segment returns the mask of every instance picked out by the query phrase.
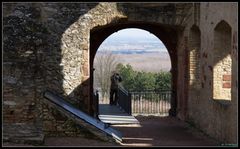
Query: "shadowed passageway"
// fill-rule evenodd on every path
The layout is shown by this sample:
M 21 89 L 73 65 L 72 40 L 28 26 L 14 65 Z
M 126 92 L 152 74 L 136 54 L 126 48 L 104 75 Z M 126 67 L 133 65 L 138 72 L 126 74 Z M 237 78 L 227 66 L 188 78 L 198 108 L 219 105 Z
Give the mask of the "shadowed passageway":
M 113 125 L 114 128 L 121 131 L 123 136 L 123 140 L 120 144 L 113 142 L 106 142 L 91 138 L 73 137 L 46 137 L 43 146 L 134 146 L 138 147 L 143 146 L 219 146 L 220 144 L 215 141 L 192 127 L 181 121 L 175 118 L 171 117 L 142 116 L 138 116 L 136 117 L 140 124 L 140 125 L 133 124 L 117 125 Z M 7 146 L 15 146 L 18 144 L 9 144 L 8 142 Z M 25 146 L 24 144 L 21 145 Z
M 136 116 L 137 120 L 140 122 L 140 126 L 132 125 L 125 125 L 125 127 L 120 125 L 118 126 L 112 126 L 115 128 L 121 131 L 123 136 L 121 145 L 128 146 L 217 146 L 218 144 L 217 142 L 206 136 L 192 127 L 191 127 L 185 123 L 173 117 L 166 117 L 146 116 Z
M 70 146 L 134 146 L 138 147 L 143 146 L 220 146 L 217 142 L 190 126 L 183 122 L 175 118 L 171 117 L 167 117 L 145 116 L 138 116 L 136 117 L 140 124 L 140 125 L 133 124 L 119 125 L 111 125 L 116 129 L 121 131 L 123 135 L 123 142 L 119 144 L 112 142 L 105 142 L 93 139 L 73 138 L 68 137 L 60 138 L 49 137 L 45 139 L 45 146 L 61 146 L 65 145 Z

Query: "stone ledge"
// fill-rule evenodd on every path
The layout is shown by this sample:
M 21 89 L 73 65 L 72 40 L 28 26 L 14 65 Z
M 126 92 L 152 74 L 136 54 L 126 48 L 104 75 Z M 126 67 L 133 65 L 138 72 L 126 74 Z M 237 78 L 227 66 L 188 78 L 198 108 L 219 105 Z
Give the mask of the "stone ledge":
M 217 103 L 223 105 L 221 106 L 227 107 L 231 105 L 231 100 L 215 99 L 212 100 Z
M 14 124 L 3 124 L 3 142 L 8 142 L 24 144 L 39 145 L 43 144 L 44 142 L 44 135 L 42 131 L 37 129 L 37 128 L 34 124 L 16 123 Z

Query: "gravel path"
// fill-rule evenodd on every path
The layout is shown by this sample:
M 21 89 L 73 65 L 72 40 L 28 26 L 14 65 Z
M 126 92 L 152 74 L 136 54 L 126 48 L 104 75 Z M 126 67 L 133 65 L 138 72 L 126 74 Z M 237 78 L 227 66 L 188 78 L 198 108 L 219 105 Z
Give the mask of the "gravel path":
M 145 116 L 138 116 L 136 117 L 140 122 L 140 126 L 132 125 L 117 125 L 113 127 L 121 131 L 123 135 L 123 142 L 119 144 L 114 142 L 107 142 L 91 139 L 84 138 L 68 137 L 46 137 L 45 139 L 44 146 L 87 146 L 85 147 L 96 146 L 131 146 L 141 147 L 148 146 L 218 146 L 218 143 L 210 138 L 204 135 L 200 132 L 190 127 L 185 123 L 175 118 L 171 117 L 167 117 Z M 16 146 L 16 144 L 9 144 L 5 146 Z

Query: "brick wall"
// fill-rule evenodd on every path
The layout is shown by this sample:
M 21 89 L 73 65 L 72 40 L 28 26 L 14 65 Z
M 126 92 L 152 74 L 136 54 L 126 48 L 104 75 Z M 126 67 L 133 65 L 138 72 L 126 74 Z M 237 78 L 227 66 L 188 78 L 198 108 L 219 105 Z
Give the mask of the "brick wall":
M 237 23 L 235 18 L 237 15 L 237 6 L 233 3 L 200 3 L 200 10 L 201 13 L 198 26 L 201 33 L 201 46 L 199 63 L 200 61 L 200 78 L 201 88 L 195 90 L 189 90 L 188 108 L 189 106 L 188 120 L 193 123 L 207 134 L 215 138 L 223 143 L 237 143 L 237 105 L 237 85 L 238 80 L 237 77 L 238 73 L 237 72 L 238 60 L 236 56 L 237 46 L 233 39 L 237 37 L 233 34 L 237 29 Z M 188 32 L 187 28 L 191 28 L 194 23 L 194 19 L 190 19 L 189 23 L 184 32 Z

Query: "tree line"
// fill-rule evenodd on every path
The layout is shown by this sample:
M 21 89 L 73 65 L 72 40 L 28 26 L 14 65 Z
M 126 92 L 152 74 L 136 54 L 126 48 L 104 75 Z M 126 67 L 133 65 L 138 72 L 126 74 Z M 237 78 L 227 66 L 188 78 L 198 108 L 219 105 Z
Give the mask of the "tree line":
M 110 87 L 110 83 L 111 83 L 110 79 L 112 71 L 117 70 L 122 77 L 122 84 L 121 82 L 122 87 L 129 91 L 134 91 L 155 90 L 165 90 L 171 89 L 171 73 L 162 71 L 157 73 L 140 71 L 133 70 L 133 68 L 130 64 L 124 65 L 123 64 L 119 62 L 119 58 L 110 51 L 105 50 L 101 53 L 103 54 L 96 55 L 94 63 L 94 88 L 99 91 L 101 92 L 102 96 L 107 98 L 109 97 Z
M 119 63 L 116 67 L 116 69 L 122 77 L 123 78 L 122 85 L 126 90 L 131 91 L 136 91 L 155 90 L 165 90 L 171 89 L 171 74 L 172 73 L 163 71 L 155 73 L 153 72 L 149 72 L 139 71 L 133 70 L 132 66 L 128 64 L 126 65 Z

